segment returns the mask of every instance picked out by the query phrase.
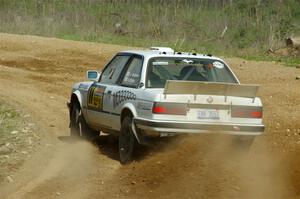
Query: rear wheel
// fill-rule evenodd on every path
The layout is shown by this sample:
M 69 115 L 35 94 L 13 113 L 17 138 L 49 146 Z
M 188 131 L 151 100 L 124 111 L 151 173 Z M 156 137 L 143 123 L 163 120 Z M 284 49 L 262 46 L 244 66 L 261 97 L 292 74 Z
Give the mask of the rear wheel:
M 90 128 L 86 122 L 84 117 L 82 114 L 80 106 L 78 102 L 76 103 L 74 103 L 73 106 L 71 115 L 70 134 L 72 136 L 79 137 L 83 137 L 92 138 L 98 135 L 100 133 Z
M 122 122 L 121 129 L 119 137 L 119 152 L 120 160 L 121 164 L 127 164 L 131 162 L 134 151 L 135 146 L 137 143 L 135 139 L 134 134 L 132 128 L 132 117 L 128 116 L 126 116 L 123 120 Z

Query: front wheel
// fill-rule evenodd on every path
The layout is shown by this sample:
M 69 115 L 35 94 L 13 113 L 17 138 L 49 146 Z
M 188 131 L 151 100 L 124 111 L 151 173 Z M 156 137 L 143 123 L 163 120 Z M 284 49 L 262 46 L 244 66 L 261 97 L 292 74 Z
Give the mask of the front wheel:
M 119 152 L 120 160 L 121 164 L 126 164 L 131 163 L 134 150 L 136 143 L 132 128 L 132 118 L 128 116 L 126 116 L 123 120 L 122 122 L 121 129 L 119 136 Z
M 81 110 L 79 103 L 74 103 L 71 114 L 71 116 L 70 121 L 71 119 L 70 128 L 70 135 L 74 137 L 84 137 L 91 138 L 97 136 L 98 132 L 90 128 L 86 122 Z

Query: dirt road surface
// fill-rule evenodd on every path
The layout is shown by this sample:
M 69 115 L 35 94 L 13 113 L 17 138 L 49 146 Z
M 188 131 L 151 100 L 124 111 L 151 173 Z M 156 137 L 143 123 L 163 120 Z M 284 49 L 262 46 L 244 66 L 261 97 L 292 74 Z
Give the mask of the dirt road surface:
M 36 149 L 13 174 L 14 182 L 0 182 L 0 198 L 14 199 L 21 198 L 31 199 L 40 198 L 160 198 L 300 198 L 300 81 L 295 79 L 296 75 L 300 75 L 300 69 L 284 66 L 278 63 L 246 61 L 235 58 L 226 58 L 227 62 L 232 66 L 242 83 L 253 83 L 262 85 L 259 94 L 264 103 L 264 121 L 266 125 L 266 134 L 256 139 L 248 155 L 240 153 L 226 144 L 229 138 L 225 136 L 211 135 L 187 136 L 173 139 L 150 148 L 144 149 L 135 162 L 126 166 L 121 166 L 117 158 L 116 143 L 111 143 L 101 139 L 95 143 L 87 141 L 73 141 L 68 139 L 69 132 L 68 125 L 68 112 L 66 104 L 69 97 L 72 82 L 84 80 L 86 69 L 101 69 L 114 53 L 128 47 L 112 45 L 69 41 L 51 38 L 5 34 L 0 34 L 0 98 L 30 114 L 39 127 L 37 133 L 40 137 L 40 142 L 35 145 Z

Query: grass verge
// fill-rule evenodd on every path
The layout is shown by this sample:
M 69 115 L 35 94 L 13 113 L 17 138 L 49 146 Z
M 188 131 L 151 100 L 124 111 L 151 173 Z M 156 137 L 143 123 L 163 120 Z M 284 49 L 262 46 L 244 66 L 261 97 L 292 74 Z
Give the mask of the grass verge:
M 0 101 L 0 146 L 4 144 L 5 144 L 6 141 L 15 138 L 13 130 L 14 131 L 17 129 L 19 129 L 22 122 L 20 122 L 21 118 L 20 114 L 17 110 L 13 109 L 6 105 L 4 105 L 4 103 Z
M 294 57 L 282 56 L 268 55 L 262 54 L 264 55 L 255 54 L 251 54 L 253 55 L 242 55 L 239 57 L 247 60 L 256 61 L 272 61 L 282 63 L 287 66 L 292 67 L 300 66 L 300 57 Z
M 15 171 L 20 167 L 25 159 L 31 154 L 34 149 L 33 144 L 37 142 L 38 136 L 34 132 L 34 123 L 29 123 L 27 118 L 31 116 L 25 115 L 19 110 L 13 108 L 0 100 L 0 184 L 6 181 L 10 183 L 14 181 L 12 174 Z

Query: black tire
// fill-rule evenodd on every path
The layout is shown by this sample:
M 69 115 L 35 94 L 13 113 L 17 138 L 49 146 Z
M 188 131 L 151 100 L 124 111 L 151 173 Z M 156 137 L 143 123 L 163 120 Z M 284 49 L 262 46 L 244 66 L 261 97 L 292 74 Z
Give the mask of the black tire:
M 70 128 L 70 135 L 74 137 L 80 137 L 93 138 L 98 135 L 100 133 L 90 128 L 86 122 L 84 117 L 82 114 L 80 106 L 78 102 L 76 103 L 74 103 L 73 106 L 70 121 L 71 119 Z
M 128 116 L 126 116 L 123 120 L 121 126 L 121 130 L 119 136 L 119 152 L 120 160 L 121 164 L 127 164 L 131 162 L 134 153 L 134 149 L 137 142 L 136 141 L 134 134 L 132 130 L 132 117 Z
M 239 136 L 234 139 L 234 143 L 233 143 L 235 148 L 239 150 L 237 151 L 244 152 L 249 152 L 250 148 L 252 145 L 255 139 L 255 136 Z

